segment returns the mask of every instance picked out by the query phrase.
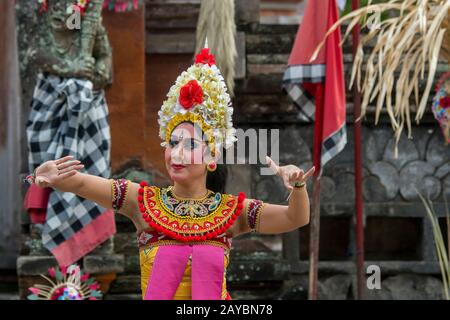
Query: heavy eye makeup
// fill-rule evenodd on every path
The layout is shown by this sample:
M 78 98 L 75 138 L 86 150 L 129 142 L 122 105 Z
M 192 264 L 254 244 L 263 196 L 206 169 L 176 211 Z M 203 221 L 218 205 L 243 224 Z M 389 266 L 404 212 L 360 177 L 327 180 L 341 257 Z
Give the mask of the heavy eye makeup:
M 192 139 L 185 139 L 184 142 L 184 148 L 190 150 L 192 150 L 197 149 L 200 145 L 200 144 L 197 140 L 190 138 Z
M 183 137 L 181 136 L 172 135 L 169 141 L 169 143 L 168 143 L 171 148 L 173 148 L 180 143 L 181 140 L 182 142 Z
M 172 149 L 173 148 L 179 143 L 179 140 L 171 139 L 170 138 L 169 145 Z
M 201 144 L 201 142 L 193 138 L 188 138 L 181 140 L 178 137 L 172 136 L 169 142 L 169 146 L 172 148 L 176 147 L 181 141 L 182 143 L 182 145 L 185 150 L 193 150 L 198 148 Z

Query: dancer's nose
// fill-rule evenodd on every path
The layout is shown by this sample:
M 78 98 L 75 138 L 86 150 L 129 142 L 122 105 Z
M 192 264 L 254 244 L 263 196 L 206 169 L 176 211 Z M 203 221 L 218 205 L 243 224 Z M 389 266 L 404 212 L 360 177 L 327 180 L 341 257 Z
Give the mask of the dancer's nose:
M 181 142 L 180 142 L 173 148 L 171 152 L 171 156 L 172 162 L 180 164 L 183 163 L 183 149 L 184 149 Z

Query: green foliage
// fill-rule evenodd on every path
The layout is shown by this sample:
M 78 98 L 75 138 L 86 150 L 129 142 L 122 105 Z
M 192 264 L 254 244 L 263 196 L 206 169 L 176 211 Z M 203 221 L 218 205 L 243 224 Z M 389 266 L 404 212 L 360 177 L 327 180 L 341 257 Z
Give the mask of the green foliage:
M 386 0 L 360 0 L 360 8 L 363 7 L 367 6 L 370 1 L 370 4 L 385 3 L 390 1 Z M 341 11 L 340 16 L 342 17 L 351 12 L 352 10 L 352 0 L 347 0 L 346 3 L 346 5 L 343 11 Z M 383 13 L 380 20 L 382 21 L 388 18 L 388 13 Z
M 449 257 L 447 253 L 447 250 L 439 223 L 438 218 L 434 210 L 433 205 L 431 201 L 426 199 L 416 190 L 419 196 L 425 207 L 427 215 L 431 223 L 433 232 L 434 240 L 435 247 L 439 262 L 442 277 L 445 296 L 446 300 L 450 300 L 449 292 L 450 270 L 449 263 L 450 265 Z M 446 201 L 446 210 L 447 222 L 448 222 L 449 213 Z M 448 229 L 450 225 L 447 224 Z M 447 247 L 449 244 L 447 242 Z

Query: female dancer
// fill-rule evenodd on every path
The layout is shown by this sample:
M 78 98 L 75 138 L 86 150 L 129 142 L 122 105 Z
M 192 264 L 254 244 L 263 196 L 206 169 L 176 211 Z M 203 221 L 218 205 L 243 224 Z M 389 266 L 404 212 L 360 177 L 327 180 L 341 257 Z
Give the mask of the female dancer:
M 231 147 L 236 139 L 231 119 L 232 109 L 223 79 L 208 48 L 204 48 L 196 57 L 195 64 L 181 74 L 171 88 L 159 114 L 160 135 L 164 142 L 166 168 L 173 184 L 167 188 L 149 186 L 144 182 L 137 184 L 124 179 L 107 179 L 79 172 L 84 165 L 70 156 L 46 162 L 35 170 L 34 181 L 40 187 L 52 187 L 64 192 L 70 192 L 93 201 L 106 208 L 111 208 L 131 219 L 137 230 L 140 255 L 142 295 L 144 299 L 230 299 L 226 286 L 226 269 L 228 265 L 232 239 L 242 234 L 253 231 L 268 234 L 276 234 L 292 231 L 309 223 L 310 212 L 308 195 L 305 186 L 306 180 L 314 173 L 314 167 L 306 172 L 293 165 L 279 167 L 267 156 L 267 162 L 277 175 L 281 177 L 291 193 L 288 206 L 271 204 L 254 199 L 247 199 L 242 192 L 237 196 L 224 193 L 224 188 L 213 182 L 221 175 L 217 164 L 223 148 Z

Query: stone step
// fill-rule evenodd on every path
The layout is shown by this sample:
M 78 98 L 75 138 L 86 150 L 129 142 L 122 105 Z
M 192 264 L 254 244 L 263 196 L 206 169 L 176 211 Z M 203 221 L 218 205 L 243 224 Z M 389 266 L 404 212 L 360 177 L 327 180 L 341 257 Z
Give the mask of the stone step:
M 104 300 L 142 300 L 142 298 L 141 294 L 109 294 L 104 296 Z
M 16 270 L 0 270 L 0 300 L 19 300 L 18 278 Z
M 124 271 L 124 256 L 120 254 L 111 254 L 107 255 L 88 255 L 83 258 L 83 268 L 85 272 L 96 274 L 101 274 L 114 272 L 115 273 Z M 58 266 L 56 260 L 53 256 L 20 256 L 17 261 L 17 273 L 21 276 L 37 276 L 41 274 L 47 274 L 49 268 Z
M 0 292 L 0 300 L 20 300 L 18 292 L 16 293 L 4 293 Z
M 365 261 L 365 270 L 370 266 L 378 266 L 382 275 L 384 276 L 389 275 L 394 275 L 403 273 L 408 274 L 407 273 L 429 275 L 440 275 L 440 267 L 438 261 Z M 356 274 L 356 265 L 354 261 L 320 261 L 318 265 L 319 273 L 326 274 Z M 309 270 L 309 262 L 301 261 L 296 265 L 292 266 L 293 273 L 298 274 L 308 274 Z

